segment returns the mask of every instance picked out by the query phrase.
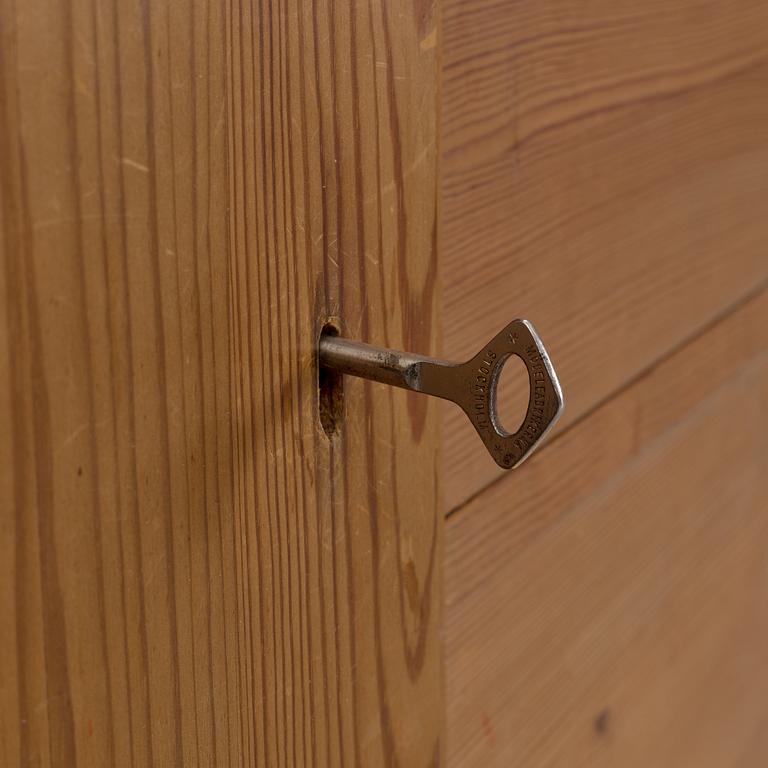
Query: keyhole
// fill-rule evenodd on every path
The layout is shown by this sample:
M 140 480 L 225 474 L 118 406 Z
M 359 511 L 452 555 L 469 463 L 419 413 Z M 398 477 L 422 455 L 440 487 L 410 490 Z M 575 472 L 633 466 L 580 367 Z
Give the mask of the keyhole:
M 320 366 L 318 372 L 319 406 L 319 412 L 321 424 L 324 431 L 329 438 L 333 438 L 339 431 L 343 416 L 343 375 L 337 371 Z M 339 328 L 331 322 L 327 322 L 323 327 L 320 335 L 339 336 Z
M 513 354 L 506 360 L 500 373 L 496 391 L 496 404 L 499 423 L 506 432 L 513 434 L 519 430 L 522 425 L 526 415 L 529 402 L 530 390 L 527 368 L 519 356 Z

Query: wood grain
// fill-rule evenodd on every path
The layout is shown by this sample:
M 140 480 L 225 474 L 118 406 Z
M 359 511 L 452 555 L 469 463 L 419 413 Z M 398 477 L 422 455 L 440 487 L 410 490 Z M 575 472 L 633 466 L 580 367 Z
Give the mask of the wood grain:
M 430 404 L 375 385 L 349 382 L 342 431 L 329 441 L 317 420 L 316 338 L 327 317 L 356 338 L 425 353 L 433 351 L 437 334 L 436 247 L 436 13 L 432 2 L 181 2 L 0 1 L 0 296 L 0 664 L 0 764 L 9 766 L 236 765 L 437 765 L 441 754 L 441 528 L 437 482 L 437 412 Z
M 768 291 L 762 290 L 641 376 L 621 393 L 544 448 L 515 474 L 505 477 L 448 520 L 446 532 L 446 576 L 447 764 L 453 766 L 717 766 L 761 765 L 765 759 L 766 688 L 768 681 L 768 584 L 765 555 L 768 533 L 768 354 L 765 331 L 768 326 Z
M 446 356 L 465 360 L 513 317 L 528 317 L 538 328 L 558 369 L 567 400 L 565 429 L 768 277 L 766 198 L 768 194 L 768 60 L 768 5 L 760 0 L 651 2 L 558 0 L 510 3 L 481 0 L 448 0 L 444 3 L 442 144 L 444 343 Z M 446 409 L 445 501 L 451 510 L 500 476 L 458 409 Z

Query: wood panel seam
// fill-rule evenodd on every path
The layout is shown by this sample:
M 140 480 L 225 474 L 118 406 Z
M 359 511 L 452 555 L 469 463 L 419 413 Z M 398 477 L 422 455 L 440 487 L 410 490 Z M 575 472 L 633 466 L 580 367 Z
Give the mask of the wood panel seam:
M 620 386 L 596 402 L 576 419 L 557 432 L 539 449 L 541 453 L 548 451 L 550 447 L 612 401 L 652 374 L 656 368 L 671 359 L 715 328 L 740 311 L 744 307 L 757 300 L 768 290 L 768 279 L 765 279 L 733 302 L 725 309 L 719 312 L 660 356 L 629 378 Z M 463 509 L 475 501 L 492 487 L 505 480 L 507 476 L 502 474 L 473 493 L 460 504 L 446 512 L 446 518 L 459 514 Z

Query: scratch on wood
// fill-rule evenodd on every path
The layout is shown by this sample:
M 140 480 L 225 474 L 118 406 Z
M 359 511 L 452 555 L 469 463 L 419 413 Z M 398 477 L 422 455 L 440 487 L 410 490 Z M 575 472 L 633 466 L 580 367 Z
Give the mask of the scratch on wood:
M 124 166 L 130 167 L 145 173 L 149 173 L 149 168 L 145 165 L 131 159 L 127 157 L 123 157 L 121 161 Z

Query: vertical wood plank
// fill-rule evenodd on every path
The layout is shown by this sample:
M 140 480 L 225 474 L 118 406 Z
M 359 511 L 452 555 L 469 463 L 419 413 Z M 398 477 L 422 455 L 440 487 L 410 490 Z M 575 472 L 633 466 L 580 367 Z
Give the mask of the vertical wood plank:
M 442 692 L 438 631 L 441 594 L 437 413 L 430 402 L 360 380 L 345 382 L 345 415 L 339 433 L 328 439 L 317 417 L 316 339 L 327 318 L 357 339 L 434 353 L 437 336 L 436 168 L 437 18 L 433 2 L 180 2 L 3 0 L 0 4 L 0 355 L 0 588 L 2 680 L 0 691 L 0 762 L 5 765 L 432 765 L 440 763 Z

